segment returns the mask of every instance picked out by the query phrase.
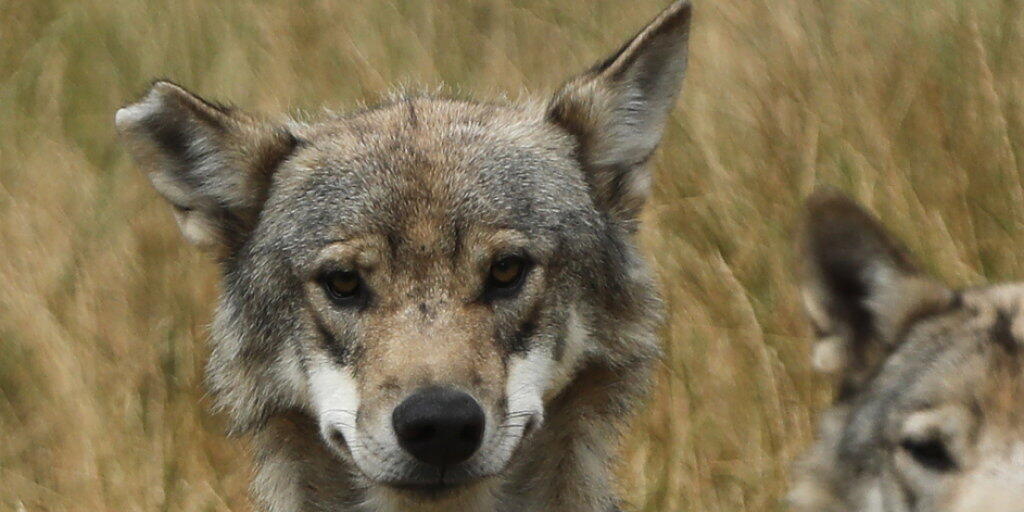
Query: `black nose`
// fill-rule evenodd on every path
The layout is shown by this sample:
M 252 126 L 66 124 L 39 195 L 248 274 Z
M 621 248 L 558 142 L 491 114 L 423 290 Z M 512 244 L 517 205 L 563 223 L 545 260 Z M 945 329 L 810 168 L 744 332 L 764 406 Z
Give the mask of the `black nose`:
M 393 412 L 392 421 L 400 446 L 419 461 L 436 466 L 452 465 L 469 459 L 481 445 L 485 424 L 485 417 L 481 406 L 469 394 L 449 388 L 430 387 L 419 390 L 404 400 Z

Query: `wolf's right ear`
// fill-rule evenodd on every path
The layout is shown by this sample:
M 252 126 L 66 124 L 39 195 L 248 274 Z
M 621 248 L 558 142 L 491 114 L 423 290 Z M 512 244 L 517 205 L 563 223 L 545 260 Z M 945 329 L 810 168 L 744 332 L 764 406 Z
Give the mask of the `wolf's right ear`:
M 820 371 L 841 376 L 846 387 L 857 387 L 891 352 L 902 340 L 898 339 L 904 327 L 922 313 L 948 305 L 954 296 L 950 290 L 917 270 L 907 253 L 870 214 L 845 196 L 830 191 L 815 194 L 808 202 L 808 218 L 804 242 L 804 303 L 819 338 L 814 349 L 814 366 Z
M 577 137 L 582 162 L 596 205 L 621 220 L 631 221 L 635 219 L 649 195 L 651 182 L 650 174 L 645 165 L 660 141 L 666 121 L 679 93 L 687 64 L 687 47 L 692 7 L 687 0 L 677 0 L 617 52 L 587 72 L 566 84 L 555 96 L 549 106 L 548 118 Z
M 175 216 L 186 239 L 222 257 L 232 254 L 253 229 L 267 194 L 273 172 L 294 150 L 298 141 L 285 129 L 260 120 L 253 116 L 211 103 L 170 82 L 155 82 L 143 100 L 118 110 L 115 121 L 120 137 L 138 164 L 148 175 L 155 188 L 174 208 Z

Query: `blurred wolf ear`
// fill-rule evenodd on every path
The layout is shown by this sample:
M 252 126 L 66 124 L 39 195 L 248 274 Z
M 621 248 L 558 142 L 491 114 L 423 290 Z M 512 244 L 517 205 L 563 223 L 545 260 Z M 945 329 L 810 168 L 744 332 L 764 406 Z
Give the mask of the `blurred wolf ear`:
M 161 81 L 154 84 L 143 100 L 118 110 L 115 121 L 120 136 L 137 163 L 148 175 L 155 188 L 172 206 L 180 228 L 187 240 L 222 257 L 229 255 L 243 243 L 253 228 L 266 197 L 273 172 L 296 146 L 296 140 L 288 131 L 236 110 L 212 104 L 172 83 Z
M 617 52 L 587 72 L 566 84 L 554 97 L 548 111 L 549 120 L 563 127 L 578 139 L 581 159 L 596 205 L 621 220 L 634 220 L 648 197 L 650 190 L 651 176 L 645 165 L 661 139 L 668 116 L 679 93 L 687 64 L 687 46 L 692 6 L 686 1 L 676 1 Z
M 831 191 L 816 193 L 808 202 L 808 219 L 804 242 L 804 303 L 820 337 L 814 349 L 814 364 L 819 371 L 841 375 L 846 391 L 855 390 L 899 344 L 902 330 L 922 314 L 949 306 L 954 295 L 950 290 L 917 270 L 907 253 L 870 214 L 846 197 Z

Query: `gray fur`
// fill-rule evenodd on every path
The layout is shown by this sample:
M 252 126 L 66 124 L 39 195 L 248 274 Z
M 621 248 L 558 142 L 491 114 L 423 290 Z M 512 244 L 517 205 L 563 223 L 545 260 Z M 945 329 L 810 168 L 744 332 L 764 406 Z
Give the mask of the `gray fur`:
M 549 102 L 503 105 L 430 97 L 406 97 L 349 115 L 275 123 L 209 103 L 175 85 L 160 81 L 143 100 L 118 112 L 117 124 L 122 137 L 158 191 L 174 205 L 185 237 L 215 253 L 223 270 L 223 291 L 212 329 L 208 381 L 218 408 L 230 417 L 233 432 L 251 434 L 257 450 L 254 495 L 263 509 L 275 511 L 346 510 L 608 511 L 618 506 L 609 481 L 618 429 L 648 391 L 662 307 L 652 279 L 633 242 L 636 216 L 648 192 L 646 162 L 657 143 L 683 77 L 690 7 L 678 0 L 611 59 L 570 83 Z M 395 404 L 415 388 L 438 383 L 464 389 L 483 405 L 490 419 L 484 448 L 471 459 L 438 474 L 397 450 L 386 420 Z M 532 265 L 515 297 L 496 299 L 479 290 L 489 261 L 508 252 L 525 255 Z M 326 294 L 321 279 L 339 266 L 358 269 L 366 289 L 357 304 L 341 307 Z M 453 488 L 435 496 L 396 488 L 421 480 L 449 482 Z

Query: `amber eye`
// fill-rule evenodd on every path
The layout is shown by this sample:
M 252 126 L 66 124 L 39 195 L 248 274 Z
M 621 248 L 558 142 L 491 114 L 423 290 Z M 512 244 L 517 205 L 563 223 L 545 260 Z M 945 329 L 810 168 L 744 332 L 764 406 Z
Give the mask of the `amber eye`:
M 361 287 L 361 280 L 358 273 L 353 271 L 337 271 L 326 274 L 321 280 L 325 289 L 332 300 L 337 301 L 347 301 L 355 297 L 359 294 Z
M 500 259 L 491 265 L 489 276 L 488 284 L 490 288 L 507 289 L 512 288 L 520 284 L 527 269 L 527 261 L 521 257 L 515 256 L 508 256 Z

